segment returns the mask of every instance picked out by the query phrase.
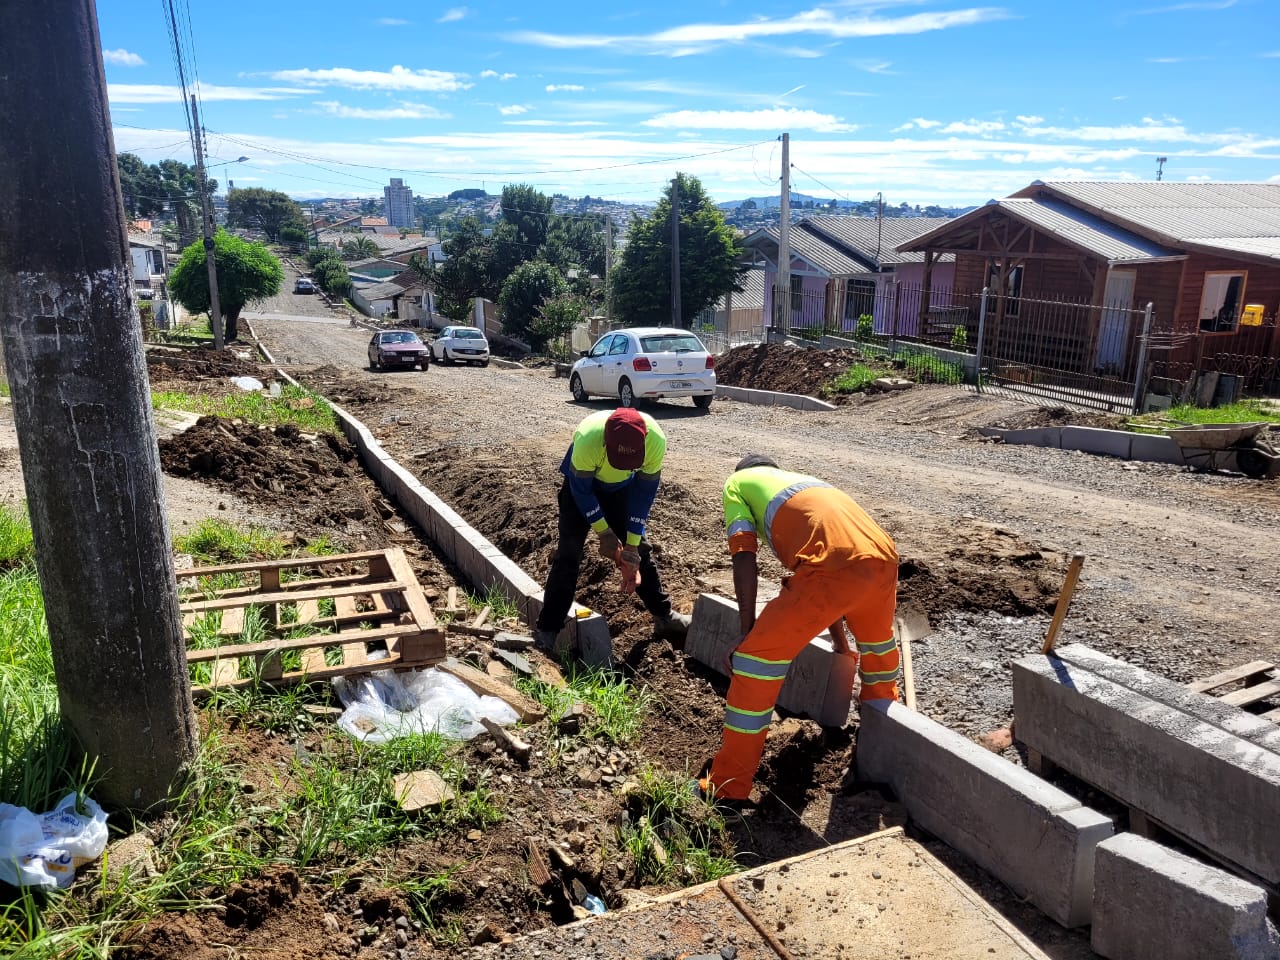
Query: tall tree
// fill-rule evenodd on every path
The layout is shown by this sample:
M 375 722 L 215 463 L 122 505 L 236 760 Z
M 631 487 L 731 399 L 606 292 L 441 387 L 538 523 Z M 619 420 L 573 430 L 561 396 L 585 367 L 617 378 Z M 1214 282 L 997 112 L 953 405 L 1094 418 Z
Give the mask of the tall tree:
M 679 199 L 681 324 L 687 328 L 701 312 L 731 291 L 741 291 L 738 280 L 748 267 L 740 262 L 742 251 L 740 242 L 697 178 L 678 173 Z M 671 316 L 671 234 L 672 194 L 669 186 L 648 219 L 634 216 L 628 242 L 610 280 L 615 314 L 629 325 L 669 324 Z
M 303 222 L 303 214 L 300 206 L 283 192 L 258 188 L 238 188 L 230 191 L 227 200 L 227 220 L 230 225 L 261 229 L 272 242 L 279 241 L 281 228 L 289 222 Z
M 375 241 L 366 234 L 353 235 L 350 239 L 342 241 L 341 254 L 342 259 L 349 261 L 368 259 L 379 255 L 380 249 Z
M 10 79 L 0 87 L 0 278 L 0 326 L 61 714 L 50 726 L 73 735 L 95 774 L 94 794 L 105 804 L 142 810 L 164 803 L 196 754 L 196 731 L 140 327 L 131 315 L 131 271 L 94 3 L 50 0 L 39 4 L 0 3 L 0 56 Z M 13 735 L 12 717 L 3 717 L 4 736 Z M 16 83 L 18 76 L 43 78 L 37 83 Z
M 513 184 L 504 186 L 501 203 L 503 219 L 516 228 L 516 239 L 528 249 L 525 260 L 532 259 L 537 249 L 545 242 L 552 211 L 552 200 L 529 184 Z
M 548 300 L 564 295 L 567 291 L 567 286 L 560 272 L 553 265 L 540 261 L 532 261 L 520 265 L 511 274 L 503 285 L 499 301 L 504 330 L 513 336 L 535 340 L 539 339 L 532 327 L 539 317 L 543 306 Z M 541 343 L 531 343 L 530 346 L 541 346 Z
M 131 219 L 172 215 L 177 227 L 179 242 L 184 246 L 195 240 L 199 233 L 199 178 L 194 167 L 172 159 L 163 160 L 156 164 L 147 164 L 135 155 L 125 153 L 117 157 L 117 168 L 120 179 L 126 215 Z M 217 188 L 217 180 L 206 180 L 206 193 L 211 200 Z
M 245 240 L 220 230 L 215 237 L 215 258 L 220 304 L 225 320 L 225 340 L 230 343 L 238 337 L 238 317 L 246 304 L 278 293 L 283 279 L 283 271 L 279 262 L 263 244 Z M 187 309 L 193 312 L 207 312 L 210 308 L 209 286 L 204 249 L 202 243 L 194 243 L 183 251 L 180 261 L 170 275 L 169 288 L 174 297 Z

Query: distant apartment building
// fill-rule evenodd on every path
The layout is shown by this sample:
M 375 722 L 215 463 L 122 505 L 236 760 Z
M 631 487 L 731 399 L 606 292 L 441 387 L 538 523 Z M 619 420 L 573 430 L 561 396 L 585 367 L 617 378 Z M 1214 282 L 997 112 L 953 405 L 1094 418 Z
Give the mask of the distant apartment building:
M 384 187 L 384 205 L 386 218 L 390 226 L 411 228 L 415 225 L 414 206 L 414 198 L 411 188 L 405 186 L 401 178 L 392 178 L 389 186 Z

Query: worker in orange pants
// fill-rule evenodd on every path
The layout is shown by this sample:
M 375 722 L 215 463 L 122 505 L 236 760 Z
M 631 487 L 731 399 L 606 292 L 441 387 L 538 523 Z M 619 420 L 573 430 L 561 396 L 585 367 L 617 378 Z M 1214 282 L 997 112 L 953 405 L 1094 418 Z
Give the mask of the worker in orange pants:
M 724 510 L 743 637 L 731 656 L 732 677 L 728 695 L 722 747 L 699 784 L 704 795 L 727 800 L 747 800 L 760 761 L 774 706 L 791 662 L 812 639 L 829 627 L 837 654 L 859 657 L 860 700 L 896 699 L 900 657 L 894 629 L 898 559 L 894 541 L 846 494 L 813 477 L 782 471 L 770 458 L 752 454 L 740 461 L 724 487 Z M 762 535 L 792 575 L 784 581 L 782 592 L 756 618 L 758 540 Z M 856 652 L 845 632 L 845 625 L 855 638 Z

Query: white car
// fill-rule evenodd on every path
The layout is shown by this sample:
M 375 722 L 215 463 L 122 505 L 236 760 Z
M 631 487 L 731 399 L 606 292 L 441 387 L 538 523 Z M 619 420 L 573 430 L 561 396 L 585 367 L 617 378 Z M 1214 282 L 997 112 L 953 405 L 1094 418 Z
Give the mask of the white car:
M 490 358 L 490 350 L 488 340 L 479 328 L 463 326 L 451 326 L 442 329 L 431 345 L 432 358 L 447 364 L 457 362 L 477 363 L 483 367 L 488 367 Z
M 623 407 L 633 407 L 641 400 L 689 397 L 700 410 L 709 408 L 714 397 L 716 385 L 714 359 L 693 332 L 677 328 L 650 327 L 627 329 L 604 334 L 574 365 L 570 378 L 570 388 L 575 400 L 582 402 L 591 396 L 617 397 Z

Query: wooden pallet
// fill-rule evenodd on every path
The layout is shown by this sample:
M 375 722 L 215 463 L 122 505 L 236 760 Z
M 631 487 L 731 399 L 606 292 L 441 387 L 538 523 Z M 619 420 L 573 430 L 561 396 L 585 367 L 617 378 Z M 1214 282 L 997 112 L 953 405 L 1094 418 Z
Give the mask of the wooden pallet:
M 1188 685 L 1191 690 L 1213 696 L 1229 704 L 1240 707 L 1273 722 L 1280 723 L 1280 707 L 1266 710 L 1263 701 L 1280 696 L 1280 671 L 1274 663 L 1258 660 L 1216 674 Z
M 209 683 L 192 685 L 195 697 L 207 696 L 212 690 L 247 686 L 259 680 L 282 685 L 374 670 L 428 666 L 445 659 L 444 631 L 437 622 L 402 550 L 394 548 L 329 556 L 190 568 L 176 571 L 180 590 L 187 596 L 180 605 L 189 665 L 212 664 Z M 191 629 L 201 618 L 220 613 L 218 636 L 228 641 L 215 647 L 193 649 Z M 251 607 L 259 611 L 267 636 L 252 643 L 241 638 Z M 280 658 L 287 651 L 300 651 L 302 669 L 285 671 Z M 235 577 L 238 586 L 211 589 L 207 577 Z M 288 639 L 304 624 L 326 632 Z

